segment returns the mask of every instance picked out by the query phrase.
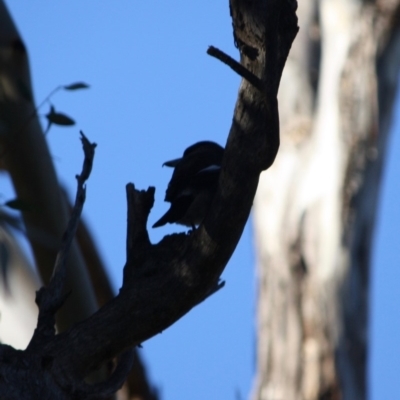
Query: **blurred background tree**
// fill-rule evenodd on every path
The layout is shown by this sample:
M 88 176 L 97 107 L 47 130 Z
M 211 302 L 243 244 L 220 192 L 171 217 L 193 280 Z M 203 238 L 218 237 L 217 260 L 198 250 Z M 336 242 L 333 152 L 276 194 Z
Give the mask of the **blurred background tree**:
M 259 274 L 257 348 L 257 380 L 254 399 L 333 399 L 367 399 L 367 366 L 369 346 L 369 306 L 371 257 L 378 199 L 382 173 L 395 102 L 400 58 L 399 1 L 360 2 L 327 0 L 299 2 L 299 24 L 301 29 L 290 54 L 280 89 L 281 145 L 279 156 L 270 170 L 263 174 L 254 206 L 254 222 Z

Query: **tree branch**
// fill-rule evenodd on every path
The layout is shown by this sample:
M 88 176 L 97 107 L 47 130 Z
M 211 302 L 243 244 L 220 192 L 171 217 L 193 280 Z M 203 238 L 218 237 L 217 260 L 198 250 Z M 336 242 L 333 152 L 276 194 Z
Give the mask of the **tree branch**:
M 160 243 L 153 245 L 149 243 L 145 225 L 153 200 L 153 189 L 143 192 L 135 191 L 133 185 L 128 185 L 128 228 L 127 261 L 124 272 L 124 283 L 118 295 L 90 318 L 57 337 L 45 350 L 52 355 L 57 365 L 73 365 L 82 377 L 102 362 L 131 347 L 139 344 L 165 329 L 205 298 L 216 285 L 221 274 L 237 244 L 248 217 L 256 189 L 260 172 L 273 162 L 279 143 L 279 131 L 276 92 L 266 89 L 267 96 L 262 95 L 257 88 L 243 80 L 240 91 L 233 122 L 225 152 L 218 191 L 208 215 L 203 224 L 191 234 L 177 234 L 165 237 Z M 252 60 L 242 52 L 241 59 L 255 75 L 261 76 L 263 83 L 267 81 L 265 74 L 275 68 L 275 79 L 279 81 L 283 66 L 282 59 L 288 54 L 290 45 L 298 30 L 293 8 L 274 3 L 267 11 L 273 14 L 277 20 L 274 32 L 268 31 L 275 41 L 287 46 L 266 56 L 266 35 L 246 35 L 253 40 L 252 47 L 257 48 L 260 56 Z M 260 10 L 253 8 L 247 18 L 259 18 Z M 115 336 L 118 331 L 118 341 L 104 340 Z M 287 17 L 282 10 L 294 14 Z M 60 351 L 61 347 L 69 351 Z M 241 32 L 235 31 L 236 37 Z
M 136 191 L 133 184 L 128 184 L 126 188 L 127 193 L 128 211 L 127 236 L 127 262 L 124 271 L 124 286 L 133 274 L 133 269 L 135 265 L 140 265 L 145 259 L 147 254 L 150 249 L 151 245 L 146 227 L 149 213 L 154 203 L 154 198 L 155 188 L 151 187 L 146 191 Z
M 222 62 L 227 65 L 239 75 L 250 83 L 256 88 L 262 92 L 264 87 L 260 79 L 231 57 L 225 53 L 214 46 L 210 46 L 207 51 L 207 54 L 216 58 Z
M 67 228 L 63 236 L 59 252 L 58 252 L 51 280 L 47 288 L 43 287 L 36 293 L 36 302 L 39 308 L 38 324 L 34 334 L 28 346 L 27 351 L 31 352 L 40 347 L 47 341 L 49 337 L 54 336 L 55 332 L 55 315 L 58 309 L 61 307 L 69 293 L 63 295 L 63 290 L 65 285 L 67 270 L 67 259 L 69 255 L 72 242 L 76 233 L 86 196 L 86 190 L 84 183 L 89 177 L 93 164 L 95 144 L 90 143 L 81 130 L 81 139 L 85 156 L 81 174 L 77 176 L 77 192 L 75 202 Z

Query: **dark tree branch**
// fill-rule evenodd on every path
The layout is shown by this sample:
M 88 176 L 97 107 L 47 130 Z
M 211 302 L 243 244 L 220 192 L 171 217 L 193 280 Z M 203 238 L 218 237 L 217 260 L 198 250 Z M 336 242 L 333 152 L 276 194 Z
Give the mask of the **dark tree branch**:
M 46 348 L 46 352 L 54 355 L 55 362 L 60 365 L 73 365 L 82 377 L 102 362 L 131 347 L 139 344 L 165 329 L 205 298 L 216 285 L 221 274 L 237 244 L 248 217 L 256 189 L 260 172 L 273 163 L 279 144 L 279 130 L 276 91 L 265 88 L 266 96 L 245 80 L 241 86 L 233 123 L 226 148 L 218 191 L 208 215 L 204 222 L 195 232 L 168 236 L 156 245 L 150 245 L 145 227 L 153 199 L 153 191 L 139 192 L 128 186 L 128 228 L 127 261 L 123 285 L 118 296 L 87 320 L 75 326 L 71 330 L 57 336 L 55 341 Z M 273 89 L 278 86 L 285 59 L 298 29 L 292 1 L 285 1 L 283 6 L 280 2 L 272 2 L 266 10 L 263 2 L 255 2 L 261 9 L 253 8 L 249 10 L 245 2 L 236 2 L 234 17 L 235 37 L 245 36 L 251 47 L 257 49 L 258 56 L 253 60 L 242 51 L 241 60 L 252 73 L 267 82 L 266 72 L 274 71 L 275 81 L 271 82 Z M 272 28 L 262 34 L 251 30 L 254 26 L 265 28 L 265 24 L 255 23 L 266 11 L 276 18 Z M 113 337 L 118 331 L 118 340 L 105 344 L 104 338 Z M 236 19 L 245 20 L 248 24 L 238 24 Z M 69 348 L 68 352 L 59 352 L 60 347 Z M 284 48 L 271 45 L 267 46 L 269 42 L 277 43 Z M 291 12 L 289 18 L 284 12 Z
M 63 236 L 59 252 L 58 252 L 52 277 L 47 290 L 53 290 L 55 298 L 60 297 L 63 289 L 66 272 L 66 264 L 70 248 L 78 227 L 86 196 L 86 187 L 84 186 L 85 182 L 89 177 L 92 168 L 96 143 L 91 144 L 81 130 L 80 134 L 85 157 L 81 174 L 76 176 L 77 182 L 77 192 L 75 202 L 66 231 Z
M 40 289 L 36 294 L 36 302 L 39 308 L 38 324 L 34 334 L 26 350 L 31 351 L 37 346 L 43 346 L 43 337 L 49 337 L 55 335 L 55 315 L 57 311 L 63 304 L 69 293 L 63 294 L 67 271 L 67 260 L 71 246 L 79 224 L 79 220 L 82 212 L 86 194 L 85 182 L 89 177 L 93 164 L 95 144 L 90 143 L 81 130 L 81 139 L 85 157 L 84 160 L 81 174 L 77 176 L 77 192 L 75 202 L 67 228 L 63 236 L 59 252 L 58 252 L 52 276 L 48 286 Z
M 77 380 L 71 380 L 69 375 L 58 375 L 58 378 L 62 378 L 58 382 L 61 387 L 70 387 L 69 391 L 73 396 L 74 399 L 80 400 L 99 400 L 108 398 L 121 388 L 127 377 L 132 367 L 134 360 L 134 350 L 131 349 L 122 354 L 115 369 L 109 378 L 100 383 L 94 384 L 90 384 Z
M 58 386 L 59 380 L 55 375 L 55 383 L 49 371 L 53 363 L 53 359 L 42 353 L 43 346 L 55 338 L 55 314 L 64 302 L 68 294 L 62 294 L 66 278 L 67 260 L 72 242 L 76 232 L 85 199 L 85 190 L 84 183 L 89 177 L 93 163 L 95 144 L 91 144 L 81 131 L 81 138 L 85 156 L 81 174 L 77 176 L 78 185 L 76 199 L 68 225 L 63 237 L 54 268 L 53 274 L 48 286 L 40 289 L 36 295 L 36 302 L 39 308 L 38 323 L 32 338 L 25 352 L 17 351 L 6 345 L 0 345 L 0 374 L 3 378 L 0 382 L 0 398 L 19 399 L 46 398 L 50 393 L 50 397 L 62 399 L 68 398 L 70 391 L 65 392 L 65 386 Z M 127 374 L 131 366 L 132 355 L 126 354 L 122 359 L 114 374 L 109 378 L 108 386 L 113 388 L 112 394 L 122 385 L 121 372 Z M 99 394 L 100 390 L 107 394 L 106 389 L 94 387 Z M 65 379 L 71 379 L 71 374 L 64 374 Z M 41 385 L 33 384 L 32 382 L 45 382 Z M 12 382 L 25 384 L 13 386 Z
M 133 184 L 128 184 L 126 188 L 127 193 L 128 211 L 127 236 L 127 263 L 124 269 L 124 286 L 126 282 L 133 274 L 132 268 L 136 265 L 140 265 L 145 259 L 151 245 L 146 227 L 149 213 L 154 203 L 154 198 L 155 188 L 151 187 L 146 191 L 136 191 Z
M 84 257 L 93 286 L 99 306 L 102 306 L 112 299 L 115 295 L 110 283 L 102 260 L 98 253 L 96 246 L 84 220 L 80 217 L 80 222 L 76 234 L 76 239 Z M 129 398 L 134 398 L 138 397 L 142 400 L 158 400 L 157 390 L 149 381 L 146 370 L 136 349 L 134 349 L 133 365 L 126 380 L 126 384 L 124 390 Z M 72 205 L 67 194 L 64 190 L 63 192 L 70 209 L 70 214 L 72 211 Z
M 207 51 L 207 54 L 216 58 L 228 66 L 239 75 L 250 83 L 256 88 L 262 92 L 264 87 L 260 79 L 248 70 L 242 65 L 224 52 L 213 46 L 210 46 Z
M 242 66 L 261 81 L 254 85 L 245 79 L 241 85 L 223 161 L 218 189 L 207 216 L 198 229 L 188 234 L 176 234 L 167 236 L 155 246 L 150 243 L 146 229 L 147 219 L 154 201 L 154 189 L 150 188 L 146 191 L 137 191 L 131 183 L 127 185 L 128 208 L 127 257 L 123 285 L 117 296 L 90 317 L 58 335 L 43 336 L 42 346 L 36 345 L 30 354 L 37 363 L 39 373 L 56 387 L 49 386 L 48 393 L 62 392 L 72 396 L 91 391 L 82 382 L 89 373 L 103 364 L 164 330 L 223 285 L 219 283 L 220 277 L 240 238 L 250 212 L 260 173 L 273 163 L 279 146 L 279 121 L 276 95 L 285 60 L 298 29 L 295 8 L 296 2 L 291 0 L 270 1 L 260 0 L 250 2 L 243 0 L 231 0 L 230 4 L 233 21 L 235 40 L 240 50 Z M 119 384 L 119 379 L 111 376 L 110 380 L 92 387 L 92 393 L 103 393 Z

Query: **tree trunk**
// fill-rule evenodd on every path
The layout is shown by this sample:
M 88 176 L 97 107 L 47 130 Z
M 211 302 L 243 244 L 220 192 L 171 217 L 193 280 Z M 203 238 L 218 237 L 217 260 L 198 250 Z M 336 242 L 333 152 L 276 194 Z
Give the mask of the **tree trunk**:
M 344 0 L 300 1 L 298 11 L 300 31 L 293 46 L 282 79 L 279 95 L 281 126 L 281 147 L 274 166 L 262 174 L 254 206 L 254 223 L 259 281 L 258 306 L 257 377 L 253 393 L 253 400 L 342 399 L 356 400 L 367 398 L 366 368 L 368 356 L 368 306 L 370 255 L 382 167 L 391 119 L 400 61 L 400 1 L 357 2 Z

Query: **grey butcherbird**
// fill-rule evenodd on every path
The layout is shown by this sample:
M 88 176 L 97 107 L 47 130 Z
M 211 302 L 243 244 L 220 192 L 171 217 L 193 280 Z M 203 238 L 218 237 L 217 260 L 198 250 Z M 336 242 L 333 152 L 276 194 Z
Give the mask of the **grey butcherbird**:
M 165 201 L 172 203 L 169 209 L 153 226 L 153 228 L 159 227 L 169 223 L 176 223 L 192 227 L 201 223 L 205 217 L 216 190 L 218 183 L 224 149 L 217 143 L 210 141 L 201 141 L 187 148 L 183 153 L 183 157 L 165 162 L 163 165 L 174 168 L 174 172 L 166 190 Z

